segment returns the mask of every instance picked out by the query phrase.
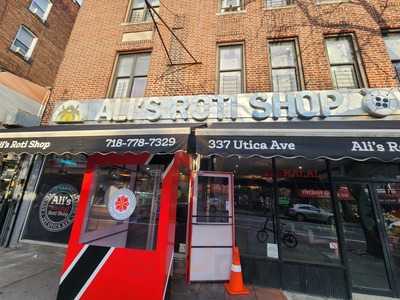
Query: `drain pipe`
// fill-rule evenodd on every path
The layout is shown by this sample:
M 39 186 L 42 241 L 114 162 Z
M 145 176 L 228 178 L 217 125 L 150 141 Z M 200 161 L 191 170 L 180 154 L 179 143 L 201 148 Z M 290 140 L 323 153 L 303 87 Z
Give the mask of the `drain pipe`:
M 49 90 L 48 91 L 45 97 L 44 96 L 44 101 L 42 103 L 40 108 L 38 112 L 38 116 L 40 119 L 40 124 L 42 124 L 44 115 L 47 109 L 53 89 L 52 87 L 45 87 Z

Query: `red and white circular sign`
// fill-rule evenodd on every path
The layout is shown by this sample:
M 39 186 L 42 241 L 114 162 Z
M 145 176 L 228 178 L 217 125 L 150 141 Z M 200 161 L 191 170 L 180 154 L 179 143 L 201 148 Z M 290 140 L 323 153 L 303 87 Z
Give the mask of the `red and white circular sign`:
M 110 196 L 108 202 L 108 211 L 112 218 L 119 221 L 125 220 L 129 218 L 133 213 L 136 207 L 137 202 L 135 194 L 130 190 L 126 188 L 121 188 L 123 189 L 118 189 L 113 192 Z

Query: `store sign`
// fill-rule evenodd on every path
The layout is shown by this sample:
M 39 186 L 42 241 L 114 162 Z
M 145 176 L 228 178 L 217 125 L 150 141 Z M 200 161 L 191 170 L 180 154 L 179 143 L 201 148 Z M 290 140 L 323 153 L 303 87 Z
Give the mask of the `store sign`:
M 318 170 L 314 169 L 308 169 L 306 170 L 299 168 L 295 169 L 281 169 L 276 171 L 277 175 L 277 178 L 319 178 Z M 273 177 L 273 172 L 274 171 L 270 170 L 266 172 L 266 177 L 271 178 Z
M 303 189 L 298 192 L 298 196 L 302 198 L 308 198 L 319 199 L 330 198 L 331 194 L 329 190 L 323 190 L 307 189 Z M 346 188 L 341 188 L 337 191 L 337 195 L 338 199 L 343 200 L 348 200 L 352 199 L 351 195 L 348 189 Z
M 111 194 L 108 200 L 107 206 L 110 216 L 115 220 L 120 221 L 127 220 L 133 213 L 136 207 L 137 202 L 135 194 L 130 190 L 126 188 L 122 188 L 115 191 Z
M 88 123 L 131 122 L 142 123 L 151 122 L 167 123 L 174 122 L 203 122 L 210 121 L 217 122 L 250 121 L 298 120 L 323 119 L 334 117 L 346 117 L 365 116 L 369 118 L 381 118 L 393 115 L 400 115 L 400 94 L 399 90 L 379 89 L 357 90 L 307 91 L 288 93 L 266 93 L 244 94 L 229 96 L 221 95 L 187 96 L 111 99 L 77 101 L 73 100 L 60 103 L 55 109 L 52 119 L 53 123 Z
M 196 145 L 197 153 L 204 155 L 217 155 L 224 156 L 237 155 L 245 157 L 260 156 L 265 158 L 279 156 L 291 158 L 298 157 L 303 157 L 309 159 L 323 158 L 336 159 L 340 159 L 344 157 L 350 157 L 356 159 L 366 159 L 374 157 L 388 161 L 400 159 L 400 137 L 395 137 L 391 138 L 387 137 L 371 137 L 359 138 L 355 137 L 313 136 L 285 136 L 281 137 L 271 136 L 230 136 L 198 135 Z
M 52 232 L 58 232 L 62 231 L 66 229 L 72 224 L 75 213 L 78 197 L 79 199 L 79 194 L 75 187 L 69 184 L 60 184 L 53 187 L 44 197 L 40 205 L 39 212 L 39 219 L 41 224 L 47 231 Z

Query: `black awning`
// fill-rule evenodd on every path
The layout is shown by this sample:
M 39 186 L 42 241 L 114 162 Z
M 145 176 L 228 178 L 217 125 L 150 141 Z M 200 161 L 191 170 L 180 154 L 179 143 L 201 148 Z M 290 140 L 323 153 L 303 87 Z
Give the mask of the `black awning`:
M 350 158 L 357 160 L 365 160 L 374 158 L 384 161 L 391 161 L 400 159 L 400 121 L 393 122 L 389 121 L 365 122 L 330 122 L 304 122 L 261 124 L 257 123 L 245 124 L 221 124 L 202 129 L 196 129 L 196 149 L 198 154 L 207 156 L 216 155 L 228 157 L 233 156 L 248 157 L 257 156 L 266 158 L 277 157 L 293 158 L 298 157 L 309 159 L 325 158 L 335 160 Z
M 20 154 L 24 153 L 33 154 L 48 154 L 53 153 L 57 154 L 72 153 L 70 154 L 119 153 L 129 152 L 140 153 L 145 152 L 153 154 L 170 154 L 182 150 L 187 150 L 189 137 L 191 130 L 189 126 L 170 125 L 71 125 L 69 126 L 56 126 L 38 127 L 9 130 L 0 130 L 0 153 L 13 153 Z

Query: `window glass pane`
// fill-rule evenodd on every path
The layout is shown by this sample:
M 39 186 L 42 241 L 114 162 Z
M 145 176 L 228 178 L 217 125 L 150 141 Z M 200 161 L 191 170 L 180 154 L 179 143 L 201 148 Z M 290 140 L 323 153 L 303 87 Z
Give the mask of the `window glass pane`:
M 230 46 L 228 47 L 220 47 L 220 69 L 221 71 L 226 70 L 238 69 L 242 69 L 242 47 L 240 46 Z
M 326 165 L 324 160 L 316 160 L 310 161 L 302 159 L 289 160 L 285 159 L 277 159 L 278 202 L 281 233 L 287 235 L 281 237 L 281 252 L 283 259 L 313 263 L 340 264 L 336 226 L 332 205 L 330 186 L 328 179 Z
M 145 91 L 147 83 L 147 78 L 143 77 L 144 78 L 140 77 L 141 78 L 135 78 L 134 81 L 133 88 L 131 93 L 131 97 L 142 97 L 145 95 Z
M 396 278 L 399 283 L 400 277 L 400 183 L 383 183 L 375 186 L 376 193 L 378 200 L 380 206 L 383 213 L 385 231 L 388 238 L 389 251 L 392 256 L 393 260 L 393 267 Z
M 400 82 L 400 62 L 396 63 L 395 62 L 394 66 L 397 77 L 397 78 Z
M 221 72 L 220 75 L 220 93 L 229 95 L 232 94 L 237 94 L 242 93 L 242 91 L 241 72 L 238 71 L 234 72 Z
M 116 80 L 115 89 L 113 97 L 116 98 L 127 97 L 128 93 L 129 84 L 130 80 L 129 78 L 122 78 Z
M 290 5 L 294 3 L 294 0 L 266 0 L 267 7 L 278 7 Z
M 30 48 L 31 44 L 32 45 L 34 38 L 34 37 L 28 30 L 23 27 L 21 27 L 18 32 L 17 35 L 17 40 L 24 44 L 26 47 Z
M 273 68 L 280 67 L 288 67 L 286 66 L 295 67 L 296 65 L 296 54 L 294 42 L 279 42 L 277 43 L 272 43 L 270 44 L 270 48 L 271 64 Z
M 335 88 L 359 88 L 358 84 L 355 71 L 353 65 L 350 65 L 346 66 L 332 66 L 331 69 L 332 76 L 333 82 Z
M 274 202 L 274 197 L 272 161 L 268 159 L 254 158 L 247 159 L 234 157 L 229 158 L 213 157 L 201 159 L 200 170 L 206 171 L 228 172 L 234 175 L 234 188 L 235 228 L 236 242 L 240 250 L 242 265 L 246 274 L 247 278 L 253 278 L 254 274 L 246 273 L 254 271 L 263 273 L 265 265 L 259 262 L 267 258 L 278 259 L 278 254 Z
M 152 19 L 151 15 L 150 10 L 146 9 L 144 13 L 145 14 L 144 17 L 144 21 L 152 21 Z M 159 8 L 160 10 L 159 6 L 153 6 L 153 8 L 159 15 Z M 157 20 L 159 20 L 156 18 L 158 18 L 156 14 L 152 11 L 154 19 Z
M 41 18 L 43 19 L 45 16 L 47 9 L 48 11 L 49 2 L 46 0 L 33 0 L 30 7 L 30 10 L 36 14 Z
M 162 166 L 156 165 L 136 166 L 138 165 L 114 165 L 97 167 L 94 173 L 95 175 L 92 184 L 92 193 L 90 199 L 90 204 L 86 226 L 85 230 L 80 238 L 83 243 L 101 246 L 154 250 L 156 246 L 160 204 L 160 186 L 161 182 Z
M 386 35 L 388 36 L 384 36 L 384 40 L 391 59 L 392 60 L 400 60 L 400 33 L 393 33 L 391 34 Z
M 354 53 L 353 53 L 351 37 L 338 37 L 326 39 L 326 42 L 329 59 L 330 63 L 332 64 L 349 63 L 353 63 L 354 59 Z
M 227 209 L 229 202 L 229 181 L 228 177 L 220 177 L 198 176 L 197 197 L 197 222 L 214 223 L 229 223 L 229 212 Z
M 338 198 L 339 210 L 343 220 L 344 244 L 344 248 L 347 253 L 349 268 L 351 272 L 351 278 L 353 287 L 366 288 L 371 288 L 383 290 L 389 290 L 389 286 L 383 251 L 379 233 L 378 224 L 374 211 L 373 199 L 371 199 L 372 191 L 368 185 L 363 183 L 350 182 L 337 184 L 336 191 Z
M 19 41 L 17 40 L 16 39 L 13 45 L 13 49 L 16 50 L 16 48 L 19 48 L 20 53 L 24 55 L 26 55 L 29 50 L 29 48 L 25 45 Z
M 134 55 L 122 55 L 120 56 L 119 57 L 118 68 L 117 77 L 131 76 L 129 75 L 131 75 L 133 71 Z
M 345 177 L 357 179 L 358 178 L 371 179 L 383 181 L 392 180 L 400 180 L 400 163 L 384 163 L 380 161 L 370 160 L 367 162 L 360 162 L 348 159 L 336 162 L 332 160 L 331 165 L 332 175 L 337 178 L 342 178 L 343 181 Z
M 273 71 L 272 69 L 273 83 L 273 91 L 276 92 L 287 92 L 294 91 L 298 90 L 297 83 L 296 73 L 295 69 L 274 69 Z
M 38 6 L 44 11 L 46 11 L 48 8 L 49 4 L 49 0 L 33 0 L 32 4 L 33 3 L 34 3 Z
M 134 9 L 136 10 L 132 10 L 130 21 L 130 22 L 135 23 L 143 22 L 143 21 L 145 17 L 145 9 Z
M 144 8 L 145 6 L 145 0 L 134 0 L 133 3 L 133 8 Z
M 149 68 L 150 55 L 148 54 L 144 54 L 142 55 L 137 55 L 136 57 L 136 61 L 134 75 L 137 76 L 143 76 L 147 75 Z
M 83 176 L 86 166 L 86 158 L 79 156 L 73 156 L 69 155 L 61 156 L 49 155 L 46 160 L 39 181 L 36 193 L 32 193 L 36 196 L 32 203 L 23 234 L 23 239 L 64 244 L 68 243 L 69 238 L 79 198 Z

